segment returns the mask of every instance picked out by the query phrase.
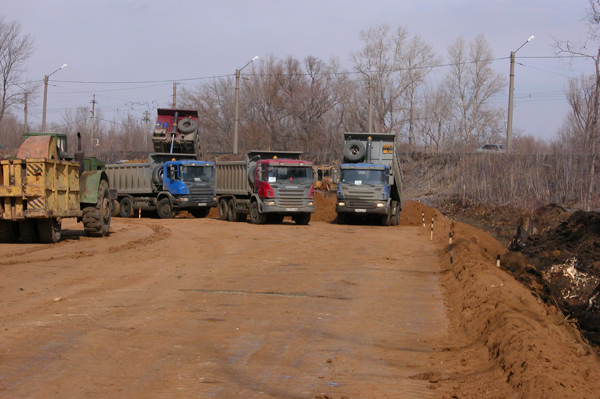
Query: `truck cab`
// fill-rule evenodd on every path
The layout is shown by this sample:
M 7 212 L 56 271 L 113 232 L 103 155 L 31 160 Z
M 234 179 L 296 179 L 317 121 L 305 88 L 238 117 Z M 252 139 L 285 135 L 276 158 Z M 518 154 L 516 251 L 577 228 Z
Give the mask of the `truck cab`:
M 207 217 L 211 207 L 216 207 L 217 203 L 214 190 L 214 162 L 191 160 L 176 160 L 165 162 L 163 167 L 162 190 L 157 197 L 157 212 L 161 218 L 169 218 L 173 216 L 173 213 L 182 210 L 186 210 L 196 217 Z
M 262 213 L 279 212 L 302 212 L 313 213 L 315 209 L 313 200 L 314 194 L 312 164 L 302 160 L 280 159 L 263 159 L 256 163 L 254 190 L 262 203 Z

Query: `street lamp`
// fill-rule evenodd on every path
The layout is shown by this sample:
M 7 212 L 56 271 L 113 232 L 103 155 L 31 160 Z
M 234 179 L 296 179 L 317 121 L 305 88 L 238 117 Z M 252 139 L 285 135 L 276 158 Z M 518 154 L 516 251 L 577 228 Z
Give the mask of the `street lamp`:
M 238 153 L 238 135 L 239 113 L 239 83 L 241 72 L 247 66 L 254 61 L 260 57 L 257 55 L 241 68 L 236 70 L 235 98 L 235 104 L 234 127 L 234 132 L 233 151 L 234 155 Z
M 46 116 L 47 96 L 48 80 L 50 76 L 67 66 L 67 64 L 65 64 L 50 74 L 44 76 L 44 94 L 43 105 L 42 126 L 42 132 L 45 132 L 46 128 Z
M 506 147 L 507 154 L 510 154 L 512 149 L 512 130 L 513 112 L 514 78 L 514 74 L 515 54 L 525 45 L 529 42 L 534 39 L 533 35 L 528 38 L 526 42 L 521 45 L 517 50 L 513 51 L 510 55 L 509 96 L 508 110 L 507 133 L 507 149 Z

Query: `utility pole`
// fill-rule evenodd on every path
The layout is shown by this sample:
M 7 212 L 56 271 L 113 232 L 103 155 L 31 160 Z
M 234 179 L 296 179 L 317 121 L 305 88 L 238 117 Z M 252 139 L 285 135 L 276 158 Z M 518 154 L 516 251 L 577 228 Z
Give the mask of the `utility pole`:
M 233 153 L 238 155 L 238 136 L 239 114 L 239 83 L 242 70 L 257 59 L 259 58 L 258 54 L 241 68 L 236 70 L 235 75 L 235 98 L 234 121 L 234 128 L 233 149 Z
M 149 117 L 149 112 L 145 110 L 143 119 L 144 125 L 143 144 L 143 148 L 145 152 L 147 149 L 147 142 L 148 130 L 147 125 L 150 120 Z
M 173 82 L 173 104 L 172 108 L 175 109 L 177 108 L 176 103 L 176 95 L 177 85 L 181 84 L 178 82 Z
M 526 42 L 521 45 L 518 49 L 510 53 L 510 64 L 509 87 L 508 116 L 507 117 L 507 132 L 506 153 L 511 155 L 512 147 L 512 135 L 513 113 L 514 79 L 515 54 L 525 45 L 529 42 L 534 39 L 533 35 L 528 38 Z
M 27 118 L 28 114 L 28 94 L 26 91 L 24 94 L 24 131 L 27 132 L 28 130 L 28 122 Z
M 95 105 L 97 102 L 95 99 L 95 93 L 93 96 L 93 100 L 91 101 L 92 105 L 92 109 L 91 114 L 92 114 L 91 119 L 91 142 L 92 148 L 91 146 L 91 151 L 92 157 L 94 154 L 94 135 L 95 115 Z

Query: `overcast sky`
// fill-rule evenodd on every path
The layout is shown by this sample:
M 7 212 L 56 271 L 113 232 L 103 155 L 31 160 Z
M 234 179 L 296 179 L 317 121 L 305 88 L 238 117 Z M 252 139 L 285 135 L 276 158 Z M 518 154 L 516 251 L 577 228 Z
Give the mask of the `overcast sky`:
M 545 139 L 553 139 L 568 109 L 563 95 L 568 77 L 592 72 L 592 65 L 579 61 L 572 64 L 552 58 L 554 39 L 585 40 L 586 28 L 582 21 L 588 0 L 374 0 L 370 1 L 312 0 L 213 1 L 172 0 L 166 1 L 90 0 L 0 0 L 0 14 L 8 21 L 19 21 L 23 31 L 35 39 L 35 51 L 27 64 L 25 79 L 40 81 L 39 101 L 31 106 L 29 120 L 34 123 L 42 120 L 42 78 L 66 63 L 67 67 L 51 75 L 48 93 L 47 121 L 60 123 L 64 109 L 90 105 L 94 93 L 105 118 L 111 120 L 120 112 L 129 112 L 141 118 L 145 110 L 151 110 L 153 119 L 156 105 L 167 107 L 172 99 L 172 81 L 182 82 L 180 87 L 192 87 L 207 78 L 233 74 L 254 56 L 284 58 L 290 55 L 299 60 L 312 55 L 325 61 L 337 57 L 345 69 L 351 69 L 349 52 L 361 50 L 360 31 L 386 22 L 394 29 L 402 25 L 412 34 L 418 34 L 445 60 L 447 45 L 461 35 L 468 41 L 483 33 L 497 59 L 492 67 L 504 76 L 508 87 L 509 55 L 534 34 L 536 38 L 518 51 L 515 73 L 515 96 L 514 129 Z M 493 102 L 507 109 L 508 89 Z M 155 83 L 135 83 L 143 81 L 159 81 Z M 440 67 L 436 73 L 445 73 Z

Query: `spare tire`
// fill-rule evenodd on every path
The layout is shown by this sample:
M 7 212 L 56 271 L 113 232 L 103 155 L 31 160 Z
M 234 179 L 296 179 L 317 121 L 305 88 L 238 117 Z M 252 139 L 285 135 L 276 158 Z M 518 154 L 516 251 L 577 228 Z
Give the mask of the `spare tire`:
M 356 140 L 351 140 L 346 142 L 343 148 L 343 154 L 345 158 L 349 161 L 353 162 L 357 162 L 363 160 L 366 154 L 366 149 L 364 143 Z
M 180 132 L 186 134 L 193 133 L 196 129 L 196 123 L 194 119 L 190 118 L 184 118 L 179 121 L 177 127 Z
M 163 183 L 164 164 L 160 164 L 160 165 L 155 166 L 152 172 L 152 182 L 157 185 L 162 185 Z

